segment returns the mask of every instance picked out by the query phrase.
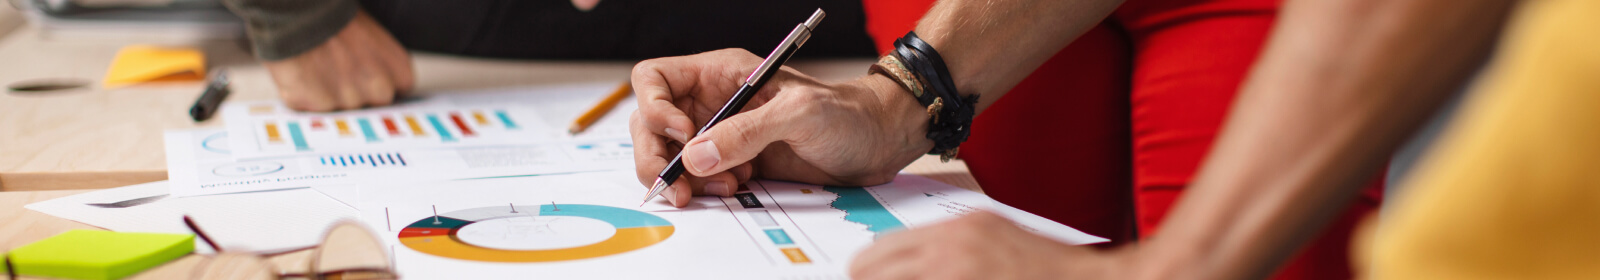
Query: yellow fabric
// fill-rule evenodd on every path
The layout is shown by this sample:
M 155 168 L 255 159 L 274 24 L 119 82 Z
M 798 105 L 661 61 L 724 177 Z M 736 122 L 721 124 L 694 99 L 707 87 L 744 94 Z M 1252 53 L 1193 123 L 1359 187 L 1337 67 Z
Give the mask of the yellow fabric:
M 102 82 L 103 88 L 110 89 L 139 83 L 157 81 L 199 81 L 204 79 L 206 69 L 204 56 L 202 52 L 193 48 L 168 48 L 145 45 L 130 45 L 119 50 Z
M 1370 245 L 1370 270 L 1364 275 L 1379 279 L 1600 279 L 1600 32 L 1600 0 L 1538 0 L 1522 3 L 1482 84 L 1472 93 L 1449 130 L 1408 181 L 1406 189 L 1380 223 Z

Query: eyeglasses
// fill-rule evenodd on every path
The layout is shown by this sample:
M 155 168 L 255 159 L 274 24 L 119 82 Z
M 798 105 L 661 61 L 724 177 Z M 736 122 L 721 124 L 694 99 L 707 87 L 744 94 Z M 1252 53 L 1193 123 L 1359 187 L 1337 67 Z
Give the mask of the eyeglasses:
M 320 245 L 313 248 L 304 273 L 288 272 L 281 272 L 266 259 L 269 255 L 246 253 L 223 252 L 193 221 L 190 217 L 184 216 L 185 224 L 209 247 L 219 253 L 211 256 L 195 267 L 191 279 L 289 279 L 342 280 L 398 280 L 398 275 L 392 270 L 392 264 L 384 252 L 382 243 L 365 227 L 352 221 L 342 221 L 335 224 L 326 231 Z

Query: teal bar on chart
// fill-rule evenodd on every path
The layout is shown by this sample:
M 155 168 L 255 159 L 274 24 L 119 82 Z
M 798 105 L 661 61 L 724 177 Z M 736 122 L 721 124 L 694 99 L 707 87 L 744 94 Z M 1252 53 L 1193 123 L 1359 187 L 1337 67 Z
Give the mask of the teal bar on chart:
M 298 122 L 289 121 L 287 125 L 292 141 L 296 147 L 296 151 L 309 151 L 311 150 L 308 145 L 303 133 Z
M 445 142 L 455 142 L 456 140 L 454 136 L 449 132 L 436 115 L 432 114 L 428 114 L 427 117 L 432 126 L 440 136 L 441 140 Z
M 517 125 L 509 116 L 504 110 L 496 110 L 495 113 L 498 118 L 502 121 L 507 129 L 513 130 L 518 129 Z
M 358 118 L 357 121 L 364 135 L 367 142 L 371 143 L 381 141 L 378 137 L 369 120 L 365 118 Z

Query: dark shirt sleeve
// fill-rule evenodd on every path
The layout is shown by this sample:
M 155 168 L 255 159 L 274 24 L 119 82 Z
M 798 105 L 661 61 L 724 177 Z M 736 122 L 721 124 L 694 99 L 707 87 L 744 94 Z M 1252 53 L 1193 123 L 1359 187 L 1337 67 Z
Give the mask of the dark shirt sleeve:
M 223 0 L 224 5 L 246 21 L 247 32 L 256 56 L 261 59 L 270 61 L 290 58 L 320 45 L 344 28 L 356 14 L 359 6 L 355 0 Z

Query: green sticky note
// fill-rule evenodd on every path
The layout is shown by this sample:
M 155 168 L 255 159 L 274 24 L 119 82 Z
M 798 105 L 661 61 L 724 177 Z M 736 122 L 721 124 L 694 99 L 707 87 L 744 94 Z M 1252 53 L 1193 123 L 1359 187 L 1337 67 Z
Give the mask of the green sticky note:
M 96 280 L 120 279 L 179 258 L 194 250 L 194 235 L 188 234 L 141 233 L 128 233 L 94 230 L 72 230 L 13 250 L 9 254 L 18 274 L 45 277 Z

